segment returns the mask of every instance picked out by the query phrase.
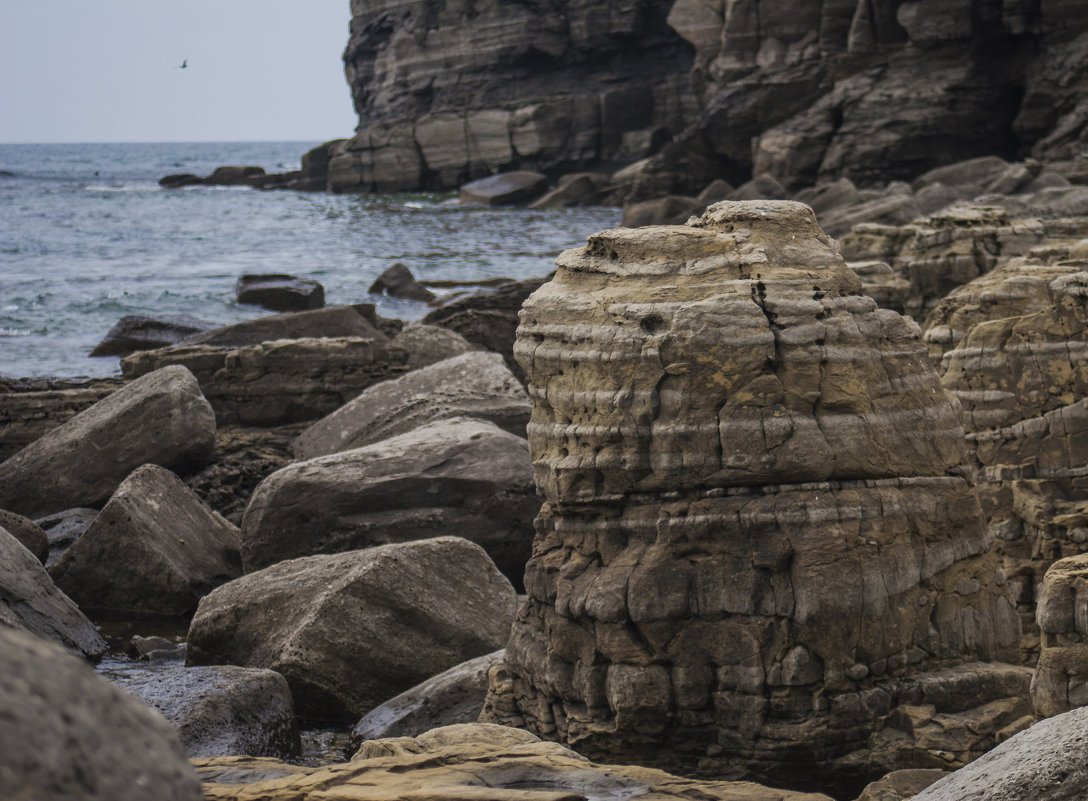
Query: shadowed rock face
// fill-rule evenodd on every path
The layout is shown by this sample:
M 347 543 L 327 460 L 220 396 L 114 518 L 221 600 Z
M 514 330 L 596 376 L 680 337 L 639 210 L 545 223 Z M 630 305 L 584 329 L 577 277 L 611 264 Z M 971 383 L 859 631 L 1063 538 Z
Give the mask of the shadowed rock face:
M 1027 671 L 983 662 L 1015 657 L 1020 624 L 992 555 L 974 489 L 964 476 L 963 429 L 929 362 L 916 325 L 859 294 L 860 283 L 802 203 L 764 201 L 715 204 L 693 225 L 605 231 L 558 258 L 559 271 L 523 307 L 515 354 L 529 376 L 533 413 L 528 430 L 537 486 L 545 498 L 525 582 L 528 596 L 507 644 L 506 675 L 495 675 L 486 714 L 561 740 L 594 758 L 646 762 L 675 770 L 841 789 L 900 766 L 943 766 L 938 750 L 960 764 L 992 746 L 994 731 L 1026 715 Z M 972 719 L 971 735 L 948 735 L 951 714 Z

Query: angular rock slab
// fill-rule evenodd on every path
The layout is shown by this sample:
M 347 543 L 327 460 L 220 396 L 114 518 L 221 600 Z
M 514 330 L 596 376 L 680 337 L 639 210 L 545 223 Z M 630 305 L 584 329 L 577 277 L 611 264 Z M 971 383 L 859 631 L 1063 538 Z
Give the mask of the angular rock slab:
M 283 677 L 273 671 L 231 666 L 197 667 L 168 666 L 152 667 L 119 665 L 100 672 L 115 685 L 159 711 L 177 728 L 181 741 L 191 757 L 242 756 L 288 758 L 296 757 L 301 750 L 300 737 L 289 687 Z
M 486 421 L 456 418 L 424 425 L 400 435 L 356 449 L 291 464 L 267 477 L 256 489 L 243 517 L 241 555 L 246 573 L 294 557 L 337 552 L 450 534 L 481 544 L 505 575 L 518 582 L 530 553 L 532 520 L 539 505 L 533 486 L 526 442 Z
M 504 645 L 516 604 L 513 589 L 479 546 L 453 536 L 429 540 L 291 560 L 245 576 L 219 588 L 203 598 L 189 629 L 187 662 L 191 665 L 228 664 L 273 669 L 288 679 L 299 715 L 313 718 L 356 721 L 375 706 L 443 670 Z
M 1026 671 L 986 662 L 1017 657 L 1019 624 L 966 473 L 964 435 L 954 406 L 941 389 L 915 324 L 860 294 L 860 283 L 802 203 L 759 201 L 715 204 L 689 226 L 609 230 L 559 257 L 557 275 L 523 305 L 515 352 L 529 376 L 533 413 L 528 430 L 536 482 L 545 499 L 525 580 L 528 597 L 507 642 L 506 677 L 494 675 L 488 719 L 519 725 L 565 743 L 594 758 L 637 761 L 679 771 L 763 779 L 844 794 L 893 769 L 936 759 L 931 740 L 915 738 L 902 707 L 913 705 L 932 676 L 966 663 L 984 663 L 956 673 L 958 692 L 971 708 L 934 704 L 936 712 L 980 721 L 939 747 L 960 764 L 994 745 L 995 730 L 1025 716 Z M 904 736 L 902 749 L 871 745 L 872 734 L 894 728 Z
M 827 796 L 773 789 L 749 783 L 704 781 L 682 778 L 648 768 L 593 764 L 571 751 L 520 730 L 485 724 L 464 724 L 435 729 L 415 738 L 404 737 L 369 741 L 350 762 L 318 768 L 295 766 L 274 760 L 245 758 L 196 760 L 194 765 L 203 782 L 206 801 L 387 801 L 391 799 L 442 799 L 449 801 L 569 801 L 589 798 L 601 801 L 641 798 L 647 801 L 680 801 L 831 801 Z
M 7 531 L 0 527 L 0 628 L 22 629 L 38 637 L 54 642 L 75 654 L 90 660 L 96 660 L 105 654 L 108 647 L 91 622 L 79 609 L 71 599 L 58 589 L 38 559 Z
M 182 472 L 213 460 L 215 448 L 215 417 L 192 373 L 177 364 L 150 372 L 103 399 L 0 464 L 0 507 L 33 518 L 78 506 L 95 506 L 106 500 L 131 471 L 149 462 Z
M 309 279 L 303 279 L 287 274 L 244 274 L 238 279 L 235 290 L 237 303 L 260 306 L 278 312 L 285 312 L 320 309 L 325 305 L 325 289 L 319 282 Z
M 22 801 L 54 801 L 58 799 L 79 799 L 83 801 L 202 801 L 201 786 L 173 727 L 156 712 L 99 677 L 88 665 L 57 647 L 29 635 L 0 627 L 0 707 L 3 711 L 3 723 L 0 727 L 0 798 Z
M 64 553 L 49 570 L 53 580 L 83 607 L 91 608 L 181 616 L 192 612 L 203 595 L 241 574 L 238 529 L 203 504 L 173 473 L 154 464 L 138 468 L 121 484 L 89 528 Z
M 528 396 L 514 375 L 508 370 L 499 354 L 473 351 L 410 372 L 399 378 L 380 383 L 363 391 L 358 397 L 306 429 L 294 443 L 293 450 L 299 459 L 308 459 L 360 447 L 401 434 L 435 420 L 456 417 L 466 417 L 489 421 L 506 431 L 524 438 L 531 408 Z

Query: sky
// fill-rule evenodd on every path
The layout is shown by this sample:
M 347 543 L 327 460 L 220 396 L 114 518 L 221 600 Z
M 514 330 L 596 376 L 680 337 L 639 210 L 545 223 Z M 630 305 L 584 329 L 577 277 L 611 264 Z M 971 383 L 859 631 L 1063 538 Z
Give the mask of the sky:
M 0 0 L 0 142 L 324 141 L 352 135 L 357 122 L 340 58 L 349 36 L 350 0 Z

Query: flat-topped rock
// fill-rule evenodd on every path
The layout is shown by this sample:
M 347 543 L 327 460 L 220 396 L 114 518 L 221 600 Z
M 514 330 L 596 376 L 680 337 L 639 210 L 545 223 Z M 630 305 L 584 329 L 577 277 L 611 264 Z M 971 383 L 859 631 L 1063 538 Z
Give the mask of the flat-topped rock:
M 325 296 L 324 287 L 318 282 L 311 279 L 303 279 L 289 274 L 271 273 L 245 274 L 238 279 L 235 289 L 236 301 L 241 304 L 257 305 L 278 312 L 288 312 L 323 308 L 325 304 Z

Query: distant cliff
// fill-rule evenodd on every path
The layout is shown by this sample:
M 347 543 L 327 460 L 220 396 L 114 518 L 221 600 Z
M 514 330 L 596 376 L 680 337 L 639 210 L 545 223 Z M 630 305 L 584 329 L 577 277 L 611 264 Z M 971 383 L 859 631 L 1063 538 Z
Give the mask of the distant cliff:
M 337 144 L 330 153 L 329 188 L 335 191 L 445 189 L 505 169 L 531 169 L 554 173 L 611 168 L 652 156 L 638 173 L 627 199 L 697 192 L 719 176 L 733 183 L 767 172 L 791 189 L 845 176 L 862 185 L 914 177 L 932 167 L 984 154 L 1055 161 L 1078 159 L 1088 148 L 1088 2 L 1081 0 L 452 0 L 353 0 L 351 38 L 343 58 L 361 124 L 355 137 Z

